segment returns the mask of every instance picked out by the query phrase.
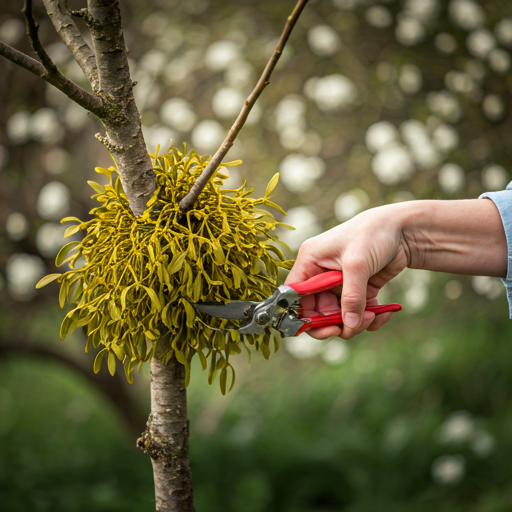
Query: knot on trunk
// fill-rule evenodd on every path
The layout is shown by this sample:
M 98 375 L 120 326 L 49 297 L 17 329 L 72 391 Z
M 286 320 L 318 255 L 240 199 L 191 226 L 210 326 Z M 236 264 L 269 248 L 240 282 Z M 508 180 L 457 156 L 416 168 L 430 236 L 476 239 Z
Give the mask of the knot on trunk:
M 153 419 L 151 413 L 147 422 L 145 431 L 141 435 L 137 441 L 137 447 L 152 458 L 152 459 L 166 462 L 172 459 L 173 455 L 173 451 L 171 448 L 171 444 L 165 439 L 157 428 L 153 424 Z
M 187 419 L 181 438 L 182 443 L 176 444 L 166 438 L 154 424 L 152 414 L 150 414 L 147 422 L 145 431 L 141 435 L 137 441 L 137 447 L 152 458 L 153 460 L 162 462 L 165 467 L 170 467 L 175 463 L 181 466 L 179 463 L 184 456 L 187 455 L 187 443 L 189 435 L 189 423 Z

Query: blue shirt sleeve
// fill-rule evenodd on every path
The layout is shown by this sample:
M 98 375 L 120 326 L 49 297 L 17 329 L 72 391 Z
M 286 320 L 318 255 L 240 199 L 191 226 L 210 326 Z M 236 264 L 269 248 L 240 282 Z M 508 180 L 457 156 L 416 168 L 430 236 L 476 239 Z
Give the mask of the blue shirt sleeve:
M 505 284 L 509 306 L 509 312 L 511 320 L 512 318 L 512 180 L 507 186 L 505 190 L 493 192 L 487 192 L 479 196 L 479 198 L 487 198 L 492 200 L 496 206 L 500 214 L 506 235 L 508 250 L 508 265 L 506 278 L 502 280 Z

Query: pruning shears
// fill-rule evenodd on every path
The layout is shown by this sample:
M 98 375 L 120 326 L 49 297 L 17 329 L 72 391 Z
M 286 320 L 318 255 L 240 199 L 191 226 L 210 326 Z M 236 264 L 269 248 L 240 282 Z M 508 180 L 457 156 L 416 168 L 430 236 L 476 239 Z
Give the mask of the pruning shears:
M 341 326 L 343 322 L 341 313 L 308 317 L 301 316 L 300 299 L 304 296 L 314 294 L 334 288 L 343 283 L 343 273 L 339 271 L 327 271 L 300 283 L 279 286 L 271 296 L 260 302 L 255 302 L 238 300 L 229 302 L 225 304 L 213 303 L 197 303 L 192 305 L 198 310 L 209 315 L 225 319 L 242 320 L 241 326 L 235 330 L 242 334 L 261 334 L 267 327 L 272 327 L 282 332 L 284 336 L 290 337 L 298 335 L 310 329 L 334 325 Z M 368 306 L 364 310 L 373 312 L 377 315 L 386 312 L 396 312 L 402 309 L 401 304 L 393 303 L 376 306 Z

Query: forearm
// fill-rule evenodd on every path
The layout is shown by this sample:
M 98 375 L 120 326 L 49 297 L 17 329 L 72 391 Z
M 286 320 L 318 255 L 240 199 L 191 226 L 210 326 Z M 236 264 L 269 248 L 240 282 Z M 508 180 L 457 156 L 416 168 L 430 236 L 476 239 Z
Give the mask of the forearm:
M 409 267 L 460 274 L 506 277 L 508 260 L 507 240 L 500 215 L 494 203 L 487 199 L 439 201 L 417 201 L 395 205 L 400 212 L 404 242 L 409 255 Z

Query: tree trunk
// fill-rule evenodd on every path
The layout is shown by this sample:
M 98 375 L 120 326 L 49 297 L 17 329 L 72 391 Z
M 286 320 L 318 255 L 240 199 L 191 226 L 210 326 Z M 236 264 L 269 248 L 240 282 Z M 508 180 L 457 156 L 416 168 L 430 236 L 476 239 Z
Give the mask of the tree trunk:
M 152 459 L 155 486 L 156 512 L 194 512 L 192 482 L 188 451 L 189 423 L 187 412 L 185 377 L 185 368 L 173 356 L 167 365 L 156 359 L 151 359 L 151 412 L 146 429 L 138 441 L 138 446 L 146 452 Z
M 106 129 L 106 138 L 97 133 L 97 138 L 108 148 L 115 160 L 124 190 L 129 200 L 132 211 L 137 216 L 142 214 L 156 187 L 155 176 L 142 134 L 140 116 L 133 97 L 133 84 L 131 80 L 124 41 L 118 0 L 88 0 L 88 9 L 83 15 L 90 28 L 98 69 L 100 94 L 106 94 L 108 98 L 114 101 L 115 107 L 107 118 L 101 119 Z M 136 444 L 152 458 L 155 486 L 156 508 L 157 512 L 194 512 L 190 465 L 188 456 L 189 423 L 187 415 L 185 377 L 185 368 L 173 357 L 167 365 L 156 359 L 151 360 L 151 412 L 146 429 Z
M 136 216 L 140 215 L 145 211 L 147 202 L 155 190 L 155 177 L 142 133 L 140 115 L 133 97 L 133 83 L 130 75 L 118 1 L 88 0 L 88 10 L 84 18 L 90 28 L 98 69 L 100 93 L 105 95 L 115 103 L 110 112 L 102 121 L 106 129 L 107 136 L 95 135 L 112 154 L 125 192 L 129 200 L 131 209 Z

